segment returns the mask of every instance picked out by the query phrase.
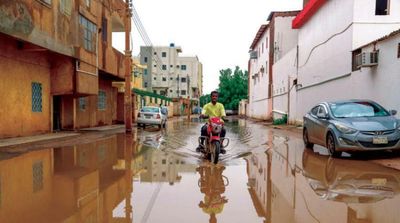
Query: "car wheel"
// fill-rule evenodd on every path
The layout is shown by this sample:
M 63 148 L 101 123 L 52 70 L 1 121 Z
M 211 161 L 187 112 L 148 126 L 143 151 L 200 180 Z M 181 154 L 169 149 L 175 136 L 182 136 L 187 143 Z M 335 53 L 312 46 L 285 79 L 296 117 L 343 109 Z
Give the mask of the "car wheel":
M 336 143 L 334 137 L 334 135 L 333 134 L 329 132 L 327 136 L 326 145 L 327 148 L 329 153 L 332 157 L 337 157 L 341 156 L 341 152 L 336 151 Z
M 303 139 L 305 147 L 311 149 L 313 148 L 314 144 L 309 141 L 309 138 L 307 129 L 304 129 L 303 132 Z

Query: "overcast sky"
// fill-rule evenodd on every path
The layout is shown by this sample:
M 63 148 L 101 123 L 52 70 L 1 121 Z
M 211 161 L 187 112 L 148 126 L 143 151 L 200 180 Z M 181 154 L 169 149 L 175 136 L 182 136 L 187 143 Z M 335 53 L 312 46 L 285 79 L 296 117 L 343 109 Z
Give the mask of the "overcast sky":
M 133 2 L 145 29 L 154 46 L 167 46 L 171 43 L 175 43 L 176 46 L 181 46 L 183 51 L 181 56 L 198 56 L 203 65 L 203 90 L 204 94 L 208 93 L 218 87 L 219 80 L 218 79 L 220 69 L 233 68 L 237 65 L 243 70 L 247 70 L 248 51 L 253 39 L 261 24 L 265 24 L 268 16 L 271 11 L 279 11 L 298 10 L 302 8 L 302 0 L 182 0 L 135 0 Z M 145 44 L 139 35 L 134 23 L 132 23 L 132 29 L 133 55 L 138 55 L 140 46 Z M 114 35 L 113 40 L 113 46 L 120 50 L 124 49 L 124 39 L 123 35 Z

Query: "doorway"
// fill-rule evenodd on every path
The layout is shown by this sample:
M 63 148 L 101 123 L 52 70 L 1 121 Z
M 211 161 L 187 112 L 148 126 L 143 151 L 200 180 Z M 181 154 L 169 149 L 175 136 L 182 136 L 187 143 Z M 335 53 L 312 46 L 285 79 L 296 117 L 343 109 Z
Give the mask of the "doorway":
M 61 129 L 61 96 L 53 96 L 53 131 L 60 131 Z

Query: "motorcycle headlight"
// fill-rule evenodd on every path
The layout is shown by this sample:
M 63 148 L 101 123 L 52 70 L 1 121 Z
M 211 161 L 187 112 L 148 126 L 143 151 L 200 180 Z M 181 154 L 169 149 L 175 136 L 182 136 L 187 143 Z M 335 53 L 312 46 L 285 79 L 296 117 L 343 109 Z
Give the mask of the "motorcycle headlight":
M 334 123 L 335 127 L 341 132 L 347 134 L 352 134 L 357 132 L 357 130 L 349 127 L 345 125 L 338 123 Z

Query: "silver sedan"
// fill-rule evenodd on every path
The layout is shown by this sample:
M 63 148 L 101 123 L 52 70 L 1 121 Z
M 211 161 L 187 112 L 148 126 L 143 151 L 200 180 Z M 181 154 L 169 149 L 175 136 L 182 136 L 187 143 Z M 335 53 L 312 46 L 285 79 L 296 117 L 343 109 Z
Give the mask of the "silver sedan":
M 161 127 L 165 128 L 167 120 L 167 112 L 164 107 L 163 109 L 153 106 L 146 106 L 142 108 L 141 108 L 138 114 L 137 122 L 138 126 L 142 126 L 143 128 L 147 125 L 158 125 L 160 129 Z
M 321 103 L 312 108 L 304 117 L 303 139 L 306 147 L 311 148 L 316 144 L 326 146 L 331 156 L 340 156 L 343 151 L 358 151 L 381 150 L 387 150 L 400 149 L 400 121 L 393 116 L 397 113 L 395 110 L 388 111 L 375 102 L 368 100 L 345 100 L 347 101 L 327 102 Z

